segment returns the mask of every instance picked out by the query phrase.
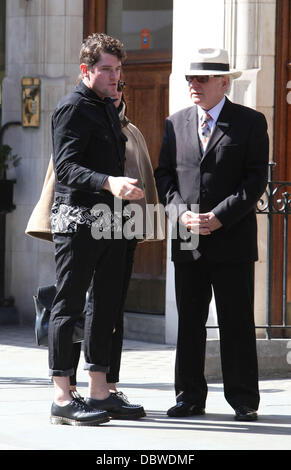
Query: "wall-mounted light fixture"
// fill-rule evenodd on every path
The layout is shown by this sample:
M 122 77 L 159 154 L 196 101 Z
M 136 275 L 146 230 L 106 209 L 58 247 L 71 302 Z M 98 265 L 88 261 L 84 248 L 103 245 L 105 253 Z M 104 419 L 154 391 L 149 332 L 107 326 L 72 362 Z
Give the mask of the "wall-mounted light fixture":
M 22 127 L 39 127 L 40 119 L 40 78 L 23 77 L 22 80 Z

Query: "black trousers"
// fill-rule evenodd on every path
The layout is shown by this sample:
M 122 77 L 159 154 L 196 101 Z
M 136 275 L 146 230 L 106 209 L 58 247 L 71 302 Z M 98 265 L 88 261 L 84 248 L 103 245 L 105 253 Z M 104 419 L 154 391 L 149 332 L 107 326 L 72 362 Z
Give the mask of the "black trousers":
M 110 360 L 112 341 L 112 331 L 119 315 L 120 303 L 123 293 L 123 286 L 125 271 L 126 239 L 110 239 L 102 238 L 97 240 L 92 237 L 90 228 L 84 225 L 80 225 L 77 232 L 70 234 L 54 234 L 56 269 L 56 283 L 57 293 L 52 306 L 49 328 L 49 373 L 53 376 L 72 376 L 75 372 L 75 362 L 72 338 L 74 324 L 84 307 L 87 291 L 92 281 L 92 307 L 86 316 L 84 335 L 85 370 L 108 372 L 110 367 Z
M 110 357 L 109 370 L 106 375 L 107 383 L 115 383 L 119 382 L 119 377 L 123 340 L 123 320 L 124 306 L 128 289 L 131 276 L 134 259 L 134 255 L 137 243 L 136 238 L 131 240 L 126 240 L 125 267 L 125 272 L 123 282 L 123 289 L 120 301 L 120 307 L 118 317 L 115 323 L 114 329 L 112 333 L 112 344 Z M 82 343 L 74 343 L 73 348 L 73 352 L 74 374 L 70 378 L 70 385 L 77 385 L 77 370 L 81 353 L 81 349 Z M 92 297 L 92 287 L 91 285 L 88 292 L 89 294 L 89 298 L 87 306 L 87 311 L 93 308 Z
M 211 264 L 202 257 L 198 261 L 187 263 L 175 263 L 175 279 L 177 308 L 179 317 L 175 372 L 175 386 L 177 401 L 184 400 L 204 407 L 207 395 L 207 385 L 204 374 L 206 338 L 206 325 L 213 287 L 216 305 L 220 336 L 220 349 L 225 398 L 234 409 L 239 405 L 245 405 L 257 410 L 259 403 L 258 376 L 255 329 L 254 322 L 254 263 L 224 264 Z

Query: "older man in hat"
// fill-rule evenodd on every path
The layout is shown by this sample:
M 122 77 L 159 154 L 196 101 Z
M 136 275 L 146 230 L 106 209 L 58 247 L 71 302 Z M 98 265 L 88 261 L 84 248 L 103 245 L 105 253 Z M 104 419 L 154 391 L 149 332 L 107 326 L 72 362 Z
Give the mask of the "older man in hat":
M 168 410 L 168 416 L 175 417 L 198 415 L 204 414 L 207 394 L 207 385 L 204 374 L 206 335 L 206 324 L 210 302 L 214 291 L 219 326 L 221 357 L 225 397 L 235 412 L 235 420 L 256 421 L 259 402 L 258 376 L 254 314 L 254 262 L 258 259 L 257 238 L 256 205 L 266 186 L 268 161 L 268 140 L 266 119 L 262 114 L 252 109 L 233 103 L 225 96 L 230 86 L 230 79 L 239 77 L 241 72 L 230 69 L 227 51 L 220 49 L 201 49 L 196 52 L 185 75 L 193 105 L 170 116 L 166 120 L 158 167 L 155 174 L 160 200 L 166 205 L 176 236 L 172 236 L 172 257 L 175 267 L 175 286 L 179 322 L 177 344 L 175 374 L 176 405 Z M 183 245 L 179 227 L 197 234 L 200 241 L 188 249 Z

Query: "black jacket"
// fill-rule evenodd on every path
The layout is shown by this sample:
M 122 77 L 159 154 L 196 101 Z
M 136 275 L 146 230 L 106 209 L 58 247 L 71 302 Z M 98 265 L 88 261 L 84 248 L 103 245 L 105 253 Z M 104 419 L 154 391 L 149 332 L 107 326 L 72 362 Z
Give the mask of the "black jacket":
M 266 187 L 269 150 L 266 119 L 264 115 L 250 108 L 232 103 L 227 98 L 210 139 L 205 154 L 201 155 L 198 133 L 197 110 L 195 105 L 175 113 L 166 120 L 164 135 L 160 154 L 159 165 L 155 172 L 157 187 L 160 198 L 165 205 L 172 204 L 172 214 L 170 213 L 175 233 L 178 216 L 187 209 L 191 209 L 191 204 L 199 205 L 198 213 L 213 212 L 224 226 L 206 236 L 200 236 L 198 250 L 212 262 L 230 262 L 253 261 L 258 258 L 257 239 L 256 204 Z M 177 261 L 186 261 L 195 258 L 194 251 L 181 250 L 181 239 L 177 238 L 172 240 L 172 260 Z
M 110 204 L 114 201 L 112 194 L 108 191 L 101 189 L 108 176 L 122 176 L 124 172 L 124 159 L 126 138 L 122 133 L 118 113 L 111 98 L 101 99 L 81 81 L 73 92 L 64 97 L 58 104 L 53 114 L 52 120 L 53 161 L 56 178 L 55 189 L 55 197 L 59 200 L 68 204 L 91 206 L 99 202 Z

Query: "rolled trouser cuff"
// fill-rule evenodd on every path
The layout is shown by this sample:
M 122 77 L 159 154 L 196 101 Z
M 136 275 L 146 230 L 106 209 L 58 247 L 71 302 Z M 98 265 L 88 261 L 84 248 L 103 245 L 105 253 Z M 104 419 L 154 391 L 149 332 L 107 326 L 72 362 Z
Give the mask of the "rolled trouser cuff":
M 63 370 L 57 370 L 49 369 L 49 376 L 53 376 L 64 377 L 73 375 L 75 371 L 74 370 L 72 367 L 71 369 Z
M 107 378 L 107 383 L 118 383 L 119 381 L 119 376 L 115 377 L 117 376 L 113 376 L 109 374 L 107 374 L 106 380 Z
M 84 370 L 86 370 L 94 372 L 101 372 L 108 373 L 110 369 L 110 367 L 108 366 L 96 365 L 98 364 L 85 363 L 84 368 Z

